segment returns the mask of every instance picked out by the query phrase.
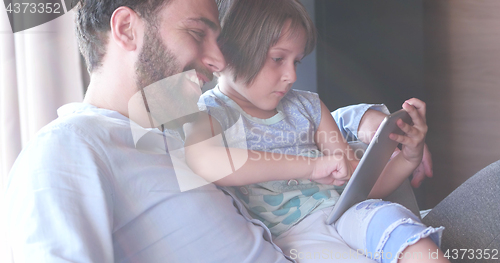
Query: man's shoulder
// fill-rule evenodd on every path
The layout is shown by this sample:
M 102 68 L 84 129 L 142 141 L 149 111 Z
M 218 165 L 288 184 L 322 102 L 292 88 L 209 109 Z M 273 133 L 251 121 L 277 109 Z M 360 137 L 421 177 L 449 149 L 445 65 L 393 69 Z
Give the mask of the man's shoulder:
M 64 114 L 42 128 L 25 146 L 16 160 L 10 172 L 11 180 L 17 180 L 37 178 L 37 184 L 47 185 L 51 187 L 64 178 L 70 178 L 77 177 L 98 180 L 98 176 L 94 176 L 94 171 L 109 172 L 108 165 L 107 151 L 110 151 L 105 146 L 111 143 L 108 139 L 110 134 L 105 131 L 106 123 L 106 119 L 101 115 L 88 112 Z
M 39 132 L 41 134 L 48 133 L 56 131 L 59 131 L 63 133 L 68 132 L 73 132 L 79 130 L 86 130 L 87 127 L 91 127 L 98 128 L 97 124 L 103 122 L 102 117 L 95 114 L 91 114 L 73 113 L 65 116 L 61 116 L 51 122 L 42 128 Z
M 100 155 L 104 155 L 103 145 L 108 145 L 113 134 L 123 133 L 130 133 L 130 127 L 123 121 L 108 117 L 97 112 L 85 110 L 86 111 L 76 111 L 61 115 L 38 131 L 36 135 L 28 142 L 17 159 L 22 159 L 27 157 L 31 159 L 43 156 L 47 157 L 51 156 L 52 159 L 61 159 L 63 156 L 58 157 L 59 153 L 64 154 L 64 152 L 78 152 L 82 153 L 86 150 Z M 66 158 L 77 157 L 77 155 L 68 154 Z
M 75 108 L 65 112 L 61 113 L 67 105 L 65 105 L 58 110 L 59 117 L 42 128 L 37 134 L 35 138 L 46 137 L 64 137 L 68 136 L 70 137 L 79 136 L 83 138 L 91 138 L 96 139 L 103 136 L 107 137 L 109 133 L 113 133 L 116 129 L 130 129 L 129 121 L 124 116 L 122 119 L 104 114 L 102 114 L 101 109 L 95 108 Z

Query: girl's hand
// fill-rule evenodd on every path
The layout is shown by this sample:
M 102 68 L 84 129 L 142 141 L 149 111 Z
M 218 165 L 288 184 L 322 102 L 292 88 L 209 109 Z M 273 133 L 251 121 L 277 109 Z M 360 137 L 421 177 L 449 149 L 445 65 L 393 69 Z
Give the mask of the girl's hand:
M 350 178 L 352 174 L 353 170 L 349 162 L 342 153 L 337 153 L 337 154 L 318 157 L 315 160 L 313 171 L 309 179 L 324 184 L 335 185 L 339 186 L 345 184 Z
M 398 120 L 397 124 L 406 135 L 400 135 L 391 133 L 390 136 L 391 139 L 400 143 L 403 145 L 401 153 L 405 159 L 417 167 L 422 161 L 424 151 L 425 139 L 428 129 L 425 116 L 426 112 L 426 106 L 424 102 L 415 98 L 407 100 L 403 105 L 403 108 L 408 112 L 413 121 L 413 125 L 407 124 L 401 120 Z
M 387 116 L 383 113 L 375 110 L 370 109 L 363 115 L 359 125 L 358 135 L 358 139 L 368 144 L 371 140 L 383 119 Z M 417 189 L 427 177 L 433 177 L 433 166 L 432 157 L 427 145 L 424 143 L 424 151 L 422 161 L 418 167 L 414 170 L 413 174 L 413 178 L 410 184 Z M 399 149 L 397 147 L 395 152 L 399 153 Z

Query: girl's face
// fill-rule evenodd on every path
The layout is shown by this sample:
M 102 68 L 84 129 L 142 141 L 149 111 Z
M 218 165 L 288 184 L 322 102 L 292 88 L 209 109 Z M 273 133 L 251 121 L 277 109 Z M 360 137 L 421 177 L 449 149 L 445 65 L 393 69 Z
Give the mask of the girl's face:
M 269 118 L 276 114 L 276 108 L 279 102 L 291 88 L 296 79 L 296 67 L 303 57 L 306 43 L 306 36 L 305 29 L 301 28 L 293 34 L 290 34 L 290 21 L 284 25 L 283 31 L 284 33 L 276 44 L 269 49 L 264 65 L 250 85 L 247 85 L 239 80 L 234 83 L 234 77 L 226 71 L 222 73 L 219 86 L 222 92 L 232 99 L 246 112 L 254 117 L 263 118 Z

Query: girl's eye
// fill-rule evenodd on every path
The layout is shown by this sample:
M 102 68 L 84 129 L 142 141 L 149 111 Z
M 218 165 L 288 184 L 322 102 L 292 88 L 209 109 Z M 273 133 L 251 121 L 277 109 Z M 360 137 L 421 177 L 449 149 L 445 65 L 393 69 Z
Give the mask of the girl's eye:
M 295 61 L 294 64 L 296 66 L 299 64 L 301 64 L 301 61 Z
M 273 61 L 278 62 L 282 61 L 284 59 L 282 58 L 273 58 L 272 57 Z

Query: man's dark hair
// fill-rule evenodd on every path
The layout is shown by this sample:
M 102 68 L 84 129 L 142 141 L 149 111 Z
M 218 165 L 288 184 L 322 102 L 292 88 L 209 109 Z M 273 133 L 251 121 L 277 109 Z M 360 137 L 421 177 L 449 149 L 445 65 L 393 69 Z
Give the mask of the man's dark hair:
M 76 18 L 75 16 L 76 31 L 79 47 L 82 54 L 86 61 L 88 71 L 92 72 L 101 66 L 103 58 L 106 53 L 106 46 L 108 42 L 108 37 L 107 33 L 111 30 L 110 25 L 111 16 L 117 8 L 124 6 L 128 7 L 138 13 L 141 18 L 145 19 L 147 23 L 156 24 L 158 11 L 172 0 L 80 0 L 75 4 Z

